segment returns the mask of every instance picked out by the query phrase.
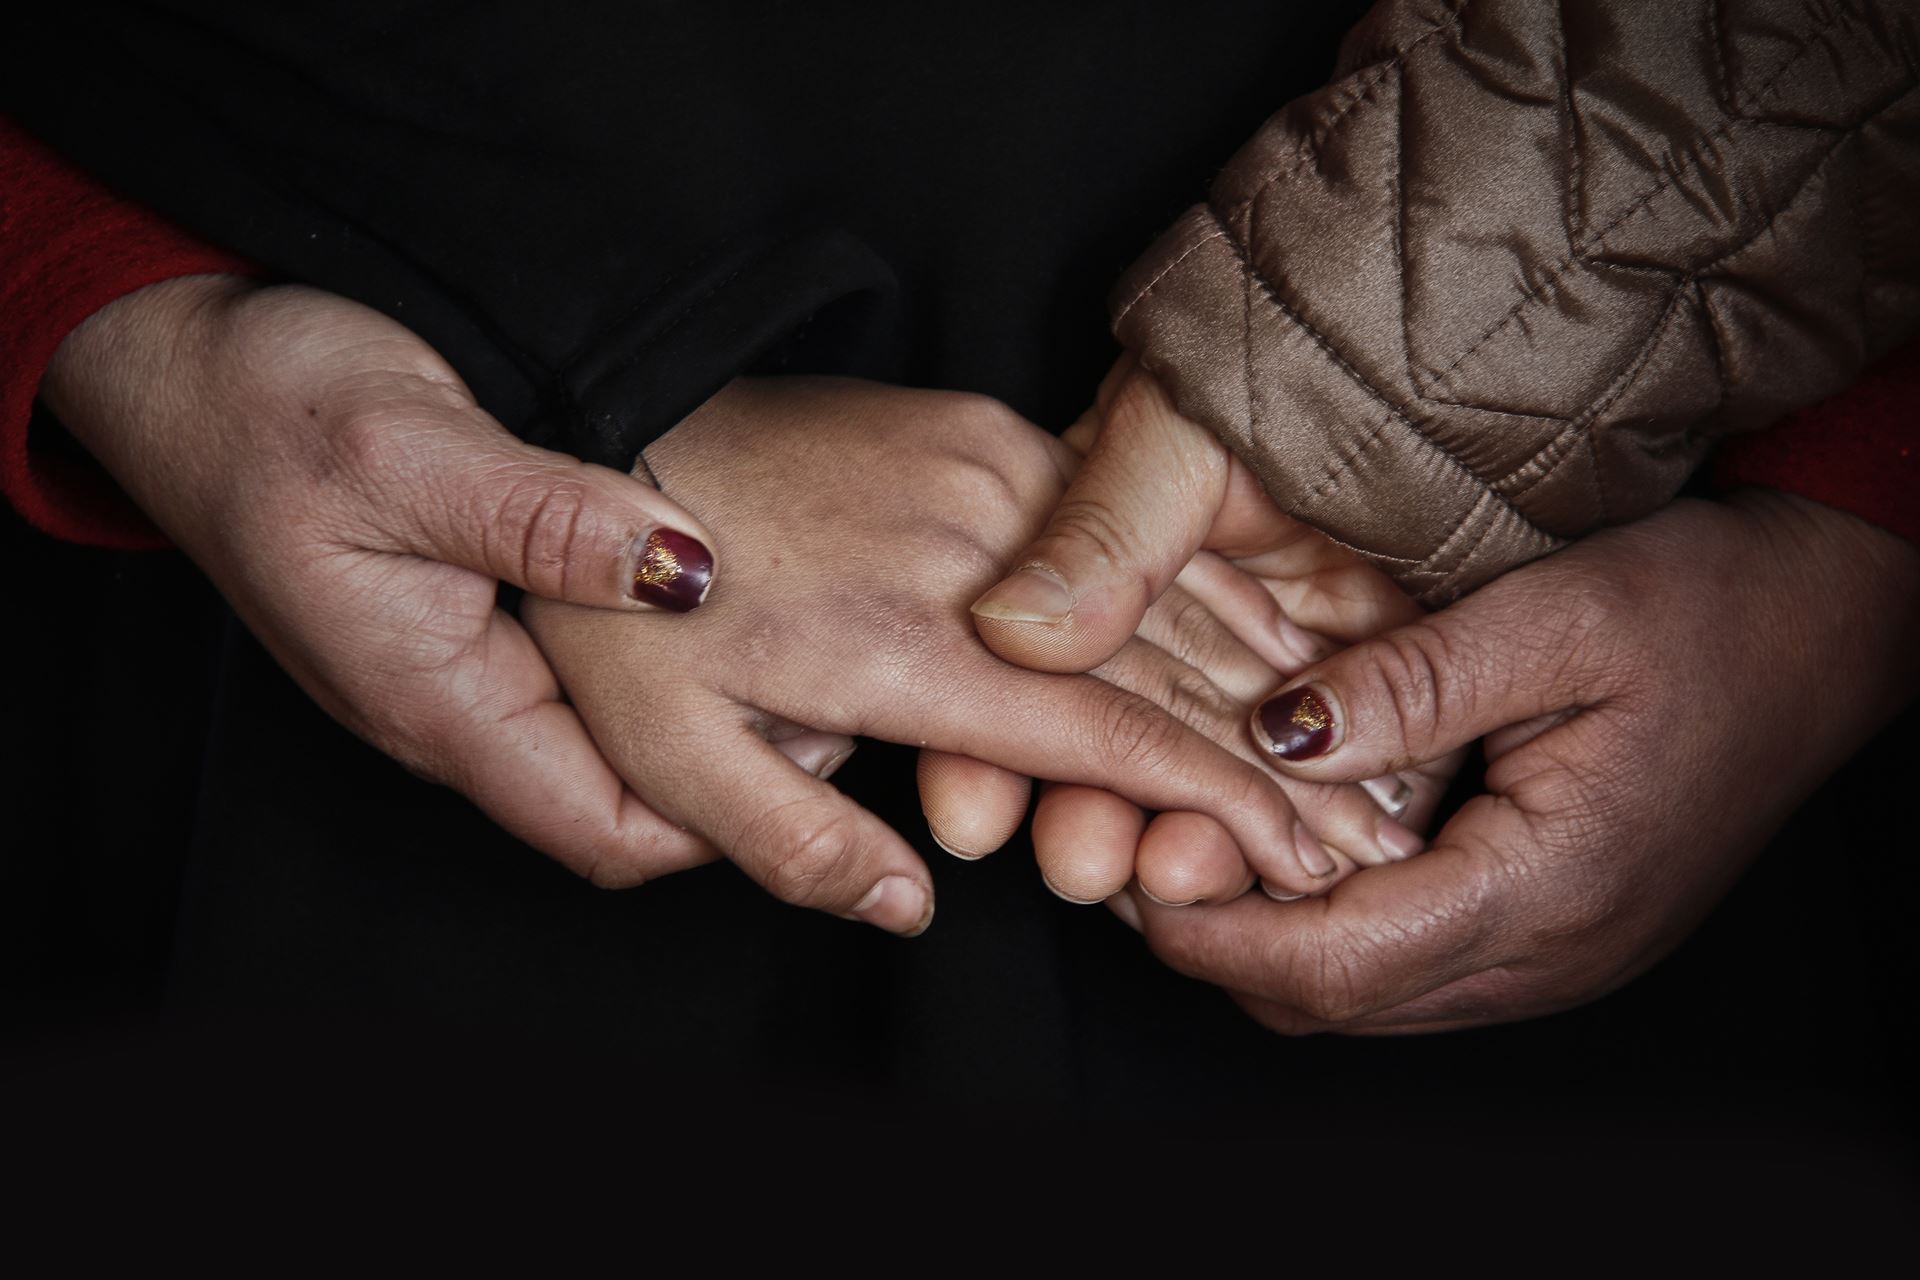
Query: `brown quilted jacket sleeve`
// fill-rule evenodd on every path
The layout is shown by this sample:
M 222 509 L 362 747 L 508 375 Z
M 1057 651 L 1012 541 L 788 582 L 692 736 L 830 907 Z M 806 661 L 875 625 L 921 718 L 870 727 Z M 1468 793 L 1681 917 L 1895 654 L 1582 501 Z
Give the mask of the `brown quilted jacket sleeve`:
M 1366 554 L 1425 602 L 1437 605 L 1594 529 L 1641 516 L 1669 500 L 1720 435 L 1753 429 L 1838 390 L 1920 323 L 1920 0 L 1383 0 L 1349 37 L 1335 81 L 1275 115 L 1225 168 L 1206 203 L 1190 211 L 1129 272 L 1115 293 L 1114 331 L 1166 383 L 1183 410 L 1228 441 L 1287 510 Z

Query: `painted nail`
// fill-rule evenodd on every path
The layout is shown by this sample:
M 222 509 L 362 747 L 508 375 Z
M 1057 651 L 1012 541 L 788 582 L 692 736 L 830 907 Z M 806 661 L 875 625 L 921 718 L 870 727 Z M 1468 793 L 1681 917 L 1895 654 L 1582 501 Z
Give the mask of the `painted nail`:
M 1390 817 L 1398 818 L 1406 812 L 1414 795 L 1414 789 L 1406 780 L 1395 773 L 1378 778 L 1364 780 L 1359 784 Z
M 938 847 L 953 857 L 968 861 L 975 861 L 983 858 L 986 854 L 961 850 L 943 840 L 938 833 L 929 826 L 929 836 Z
M 904 876 L 888 876 L 879 881 L 853 909 L 851 914 L 859 920 L 904 937 L 914 937 L 925 931 L 930 923 L 933 912 L 932 898 L 924 886 Z
M 1420 853 L 1425 847 L 1424 842 L 1415 832 L 1391 818 L 1382 817 L 1377 828 L 1377 839 L 1383 851 L 1389 857 L 1397 861 L 1403 861 Z
M 696 539 L 671 529 L 657 528 L 650 533 L 641 547 L 636 561 L 631 594 L 638 601 L 674 612 L 689 612 L 703 602 L 711 586 L 713 563 L 711 552 Z
M 1332 875 L 1338 868 L 1337 864 L 1321 843 L 1303 823 L 1296 820 L 1294 834 L 1297 856 L 1307 873 L 1317 879 Z
M 1112 911 L 1130 928 L 1138 933 L 1144 930 L 1143 920 L 1137 905 L 1126 892 L 1122 892 L 1107 900 Z
M 1326 752 L 1332 744 L 1334 721 L 1326 702 L 1309 686 L 1301 686 L 1270 698 L 1257 708 L 1252 719 L 1255 737 L 1269 753 L 1291 761 L 1312 759 Z
M 1074 602 L 1070 589 L 1057 573 L 1040 565 L 1027 565 L 989 591 L 971 606 L 971 611 L 978 616 L 1000 620 L 1052 624 L 1058 623 L 1070 613 Z

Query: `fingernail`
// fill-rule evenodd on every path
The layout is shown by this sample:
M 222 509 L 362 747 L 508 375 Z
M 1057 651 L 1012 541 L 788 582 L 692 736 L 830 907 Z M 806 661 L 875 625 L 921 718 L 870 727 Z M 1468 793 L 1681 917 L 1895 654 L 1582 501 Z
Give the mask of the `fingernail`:
M 631 593 L 635 600 L 674 612 L 689 612 L 703 602 L 711 586 L 713 563 L 712 553 L 700 541 L 672 529 L 657 528 L 649 534 L 640 548 L 636 561 Z
M 1293 834 L 1298 858 L 1307 873 L 1317 879 L 1332 875 L 1338 868 L 1337 864 L 1321 843 L 1303 823 L 1296 820 Z
M 867 895 L 853 908 L 852 915 L 862 921 L 904 937 L 914 937 L 925 931 L 930 923 L 933 912 L 931 896 L 924 886 L 904 876 L 888 876 L 876 883 Z
M 1160 906 L 1174 908 L 1190 906 L 1198 904 L 1202 899 L 1195 898 L 1180 902 L 1173 902 L 1161 898 L 1145 888 L 1143 883 L 1140 887 L 1140 892 L 1150 900 Z
M 1391 818 L 1381 818 L 1377 828 L 1377 839 L 1383 851 L 1396 861 L 1403 861 L 1416 855 L 1424 849 L 1424 842 L 1415 832 Z
M 1058 623 L 1071 612 L 1074 602 L 1070 589 L 1057 573 L 1043 566 L 1029 564 L 993 588 L 971 606 L 972 613 L 987 618 L 1019 622 Z
M 831 778 L 853 755 L 856 748 L 850 745 L 830 758 L 821 768 L 816 776 L 823 781 Z
M 1287 618 L 1281 617 L 1275 623 L 1276 636 L 1295 656 L 1299 669 L 1311 666 L 1330 654 L 1326 644 Z
M 964 851 L 949 844 L 942 839 L 939 834 L 929 826 L 929 836 L 937 846 L 952 856 L 967 861 L 975 861 L 985 857 L 984 853 Z
M 1056 886 L 1043 874 L 1042 879 L 1048 890 L 1063 901 L 1078 906 L 1096 905 L 1103 900 L 1098 898 L 1089 899 L 1079 898 L 1066 894 Z
M 1414 794 L 1414 788 L 1396 773 L 1382 777 L 1364 780 L 1359 784 L 1389 816 L 1397 818 L 1404 814 L 1410 804 Z
M 1126 925 L 1138 933 L 1144 932 L 1143 920 L 1137 905 L 1126 892 L 1122 892 L 1107 900 L 1111 909 Z
M 1302 900 L 1306 895 L 1279 892 L 1262 878 L 1261 887 L 1266 896 L 1277 902 L 1290 902 Z
M 1301 686 L 1277 695 L 1259 706 L 1252 717 L 1254 736 L 1269 753 L 1291 761 L 1312 759 L 1326 752 L 1332 744 L 1334 721 L 1326 702 L 1309 686 Z

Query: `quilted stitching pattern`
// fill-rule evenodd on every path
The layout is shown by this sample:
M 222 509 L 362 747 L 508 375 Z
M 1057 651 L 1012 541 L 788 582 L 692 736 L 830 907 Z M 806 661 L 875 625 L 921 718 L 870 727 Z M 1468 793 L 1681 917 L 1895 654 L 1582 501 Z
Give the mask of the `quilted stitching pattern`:
M 1754 428 L 1837 390 L 1920 322 L 1920 0 L 1386 0 L 1350 35 L 1337 80 L 1276 114 L 1227 166 L 1211 193 L 1138 262 L 1116 292 L 1115 332 L 1165 379 L 1182 407 L 1233 446 L 1288 509 L 1369 556 L 1434 605 L 1601 526 L 1633 519 L 1668 501 L 1721 434 Z

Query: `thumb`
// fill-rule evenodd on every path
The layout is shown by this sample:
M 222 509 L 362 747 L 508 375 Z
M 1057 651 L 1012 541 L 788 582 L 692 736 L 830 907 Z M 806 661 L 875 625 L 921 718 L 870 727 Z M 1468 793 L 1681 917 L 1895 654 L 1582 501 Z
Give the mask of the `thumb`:
M 1585 604 L 1563 591 L 1553 598 L 1529 585 L 1536 575 L 1522 570 L 1434 614 L 1344 650 L 1304 672 L 1253 710 L 1250 727 L 1255 743 L 1275 767 L 1292 776 L 1316 782 L 1361 782 L 1429 762 L 1502 728 L 1562 712 L 1592 698 L 1592 690 L 1585 688 L 1589 653 L 1572 638 L 1594 630 L 1577 622 Z
M 716 571 L 712 537 L 698 520 L 645 481 L 522 442 L 478 408 L 468 408 L 456 424 L 443 419 L 417 435 L 402 429 L 393 447 L 407 451 L 410 471 L 422 467 L 418 491 L 427 497 L 404 503 L 402 540 L 408 551 L 485 574 L 551 600 L 608 608 L 689 611 L 704 601 Z
M 1042 534 L 1021 556 L 1018 569 L 971 605 L 977 631 L 986 645 L 1006 661 L 1040 671 L 1075 672 L 1090 670 L 1115 654 L 1135 631 L 1145 613 L 1205 541 L 1227 494 L 1231 455 L 1206 429 L 1182 417 L 1152 375 L 1136 367 L 1122 377 L 1102 408 L 1100 434 Z

